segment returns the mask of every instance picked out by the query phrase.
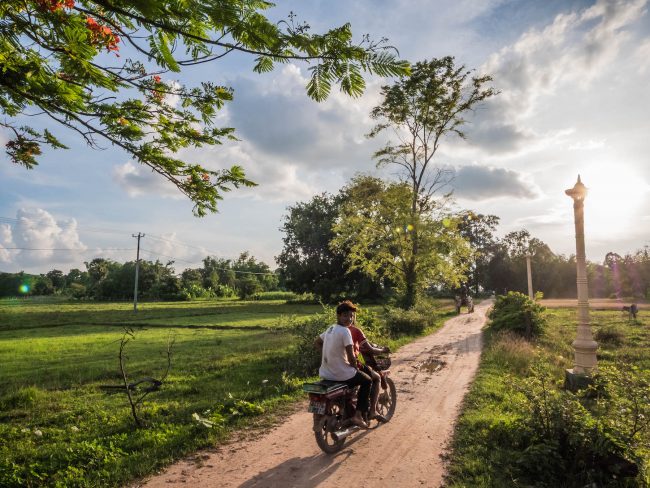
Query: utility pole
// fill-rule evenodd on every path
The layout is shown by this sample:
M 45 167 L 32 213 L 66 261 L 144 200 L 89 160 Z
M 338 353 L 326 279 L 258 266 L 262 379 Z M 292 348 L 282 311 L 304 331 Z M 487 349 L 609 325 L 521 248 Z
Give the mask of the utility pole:
M 528 293 L 530 300 L 534 300 L 533 286 L 532 283 L 531 261 L 531 256 L 532 255 L 528 254 L 526 255 L 527 271 Z
M 141 238 L 146 235 L 139 232 L 136 236 L 132 234 L 132 237 L 137 238 L 137 250 L 136 261 L 135 274 L 134 297 L 134 312 L 137 312 L 138 292 L 138 287 L 139 265 L 140 241 Z

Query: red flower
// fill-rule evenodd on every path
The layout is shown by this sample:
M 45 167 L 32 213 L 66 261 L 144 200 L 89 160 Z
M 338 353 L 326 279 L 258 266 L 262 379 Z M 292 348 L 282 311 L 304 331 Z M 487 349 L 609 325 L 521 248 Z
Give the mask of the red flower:
M 102 46 L 108 51 L 118 51 L 119 47 L 116 45 L 120 42 L 120 38 L 108 26 L 99 24 L 93 17 L 86 17 L 86 23 L 87 27 L 90 32 L 90 39 L 92 44 Z
M 51 12 L 55 12 L 65 7 L 70 9 L 74 7 L 75 1 L 73 0 L 36 0 L 36 2 L 40 8 L 49 10 Z

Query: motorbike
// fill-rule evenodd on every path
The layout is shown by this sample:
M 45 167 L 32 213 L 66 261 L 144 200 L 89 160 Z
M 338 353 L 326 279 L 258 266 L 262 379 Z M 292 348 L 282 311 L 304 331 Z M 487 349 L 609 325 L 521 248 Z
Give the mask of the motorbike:
M 341 450 L 348 436 L 360 429 L 360 427 L 352 424 L 350 419 L 354 416 L 356 409 L 356 400 L 358 387 L 350 388 L 346 384 L 328 380 L 321 380 L 313 383 L 304 383 L 303 389 L 309 396 L 308 412 L 313 413 L 313 429 L 317 444 L 325 453 L 332 454 Z M 390 372 L 390 357 L 376 357 L 373 367 L 380 375 L 381 383 L 377 406 L 377 411 L 388 420 L 393 416 L 396 408 L 397 394 L 395 384 L 389 376 Z

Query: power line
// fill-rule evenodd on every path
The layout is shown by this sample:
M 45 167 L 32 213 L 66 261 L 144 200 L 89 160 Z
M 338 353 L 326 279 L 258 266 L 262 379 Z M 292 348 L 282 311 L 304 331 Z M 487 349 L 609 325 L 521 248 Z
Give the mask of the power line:
M 198 261 L 189 261 L 171 256 L 161 253 L 141 248 L 141 251 L 156 256 L 164 257 L 177 261 L 183 262 L 192 265 L 201 263 Z
M 0 249 L 10 250 L 31 251 L 54 251 L 61 252 L 66 251 L 71 252 L 84 253 L 116 251 L 121 252 L 133 251 L 133 248 L 110 248 L 85 250 L 69 248 L 38 248 L 16 247 L 4 247 L 0 246 Z M 168 239 L 161 236 L 151 234 L 147 234 L 148 237 L 158 241 L 167 242 L 174 245 L 198 250 L 207 254 L 217 256 L 232 261 L 233 259 L 224 257 L 223 253 L 208 249 L 202 246 L 198 246 L 177 240 Z M 116 234 L 124 235 L 128 232 L 115 229 L 103 229 L 81 226 L 76 226 L 77 231 Z M 141 251 L 157 256 L 163 257 L 192 266 L 202 264 L 203 261 L 189 261 L 149 250 L 141 249 Z M 234 270 L 230 268 L 213 268 L 222 271 L 233 271 L 233 273 L 259 275 L 274 275 L 274 272 L 262 272 L 242 271 Z M 0 216 L 0 223 L 17 224 L 23 224 L 24 220 Z M 29 227 L 44 227 L 37 222 L 28 222 Z
M 167 242 L 172 244 L 195 249 L 214 255 L 223 256 L 223 253 L 214 251 L 206 248 L 202 246 L 198 246 L 185 243 L 183 241 L 167 239 L 159 236 L 149 234 L 149 238 L 150 237 L 156 240 Z
M 223 271 L 231 271 L 234 273 L 244 274 L 261 275 L 269 275 L 273 276 L 276 274 L 272 272 L 255 272 L 249 271 L 237 270 L 230 268 L 211 268 L 213 269 Z M 197 262 L 191 262 L 180 259 L 177 259 L 172 256 L 170 256 L 152 251 L 143 249 L 141 251 L 151 254 L 168 258 L 184 262 L 190 264 L 200 264 Z
M 127 232 L 123 230 L 104 228 L 98 228 L 81 226 L 77 226 L 76 229 L 86 232 L 97 233 L 120 234 L 124 234 Z M 19 224 L 23 225 L 28 224 L 29 227 L 38 227 L 40 223 L 38 222 L 28 222 L 24 221 L 24 220 L 0 216 L 0 223 L 15 224 Z
M 0 247 L 0 249 L 9 250 L 35 251 L 70 251 L 82 253 L 100 252 L 111 251 L 133 251 L 133 248 L 112 248 L 96 249 L 98 248 L 90 249 L 61 248 L 35 248 L 13 247 Z

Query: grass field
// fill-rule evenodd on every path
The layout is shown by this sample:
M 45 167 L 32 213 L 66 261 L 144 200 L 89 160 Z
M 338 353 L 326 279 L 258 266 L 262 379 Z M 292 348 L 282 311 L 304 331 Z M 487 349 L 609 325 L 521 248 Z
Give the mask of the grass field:
M 148 474 L 191 451 L 223 441 L 235 430 L 254 423 L 267 422 L 301 396 L 301 380 L 285 373 L 292 353 L 294 337 L 287 328 L 296 321 L 322 311 L 318 305 L 290 305 L 280 301 L 223 301 L 168 303 L 142 303 L 136 315 L 129 303 L 66 303 L 31 300 L 1 300 L 0 305 L 0 439 L 0 486 L 115 486 Z M 126 366 L 130 381 L 150 376 L 159 378 L 167 367 L 166 350 L 169 339 L 174 340 L 170 373 L 162 389 L 149 395 L 140 415 L 147 423 L 147 428 L 135 430 L 125 393 L 108 393 L 100 386 L 121 384 L 118 352 L 125 325 L 133 329 L 136 338 L 126 345 Z M 403 337 L 389 342 L 393 349 L 413 338 Z M 213 425 L 196 421 L 194 413 Z M 445 303 L 445 310 L 451 310 L 451 303 Z M 442 313 L 437 323 L 445 321 Z
M 591 311 L 591 322 L 595 338 L 599 344 L 598 363 L 602 372 L 616 365 L 623 373 L 622 386 L 615 395 L 598 395 L 581 399 L 562 392 L 564 370 L 573 367 L 573 350 L 571 344 L 576 334 L 576 310 L 572 308 L 547 309 L 548 329 L 544 335 L 531 343 L 513 336 L 486 333 L 486 343 L 477 377 L 465 401 L 463 411 L 456 428 L 450 456 L 448 487 L 492 487 L 496 488 L 522 486 L 551 487 L 647 487 L 650 482 L 650 433 L 648 423 L 650 384 L 650 319 L 643 311 L 636 322 L 631 322 L 618 311 Z M 624 478 L 611 467 L 606 468 L 599 480 L 572 459 L 567 466 L 562 456 L 553 457 L 563 449 L 576 455 L 568 446 L 578 445 L 582 442 L 597 450 L 609 444 L 641 468 L 641 473 L 635 478 Z M 622 441 L 627 428 L 634 429 L 645 424 L 645 430 Z M 557 433 L 548 436 L 559 425 L 570 434 L 566 439 Z M 593 458 L 580 460 L 587 466 L 594 462 Z M 533 379 L 546 377 L 547 383 Z

